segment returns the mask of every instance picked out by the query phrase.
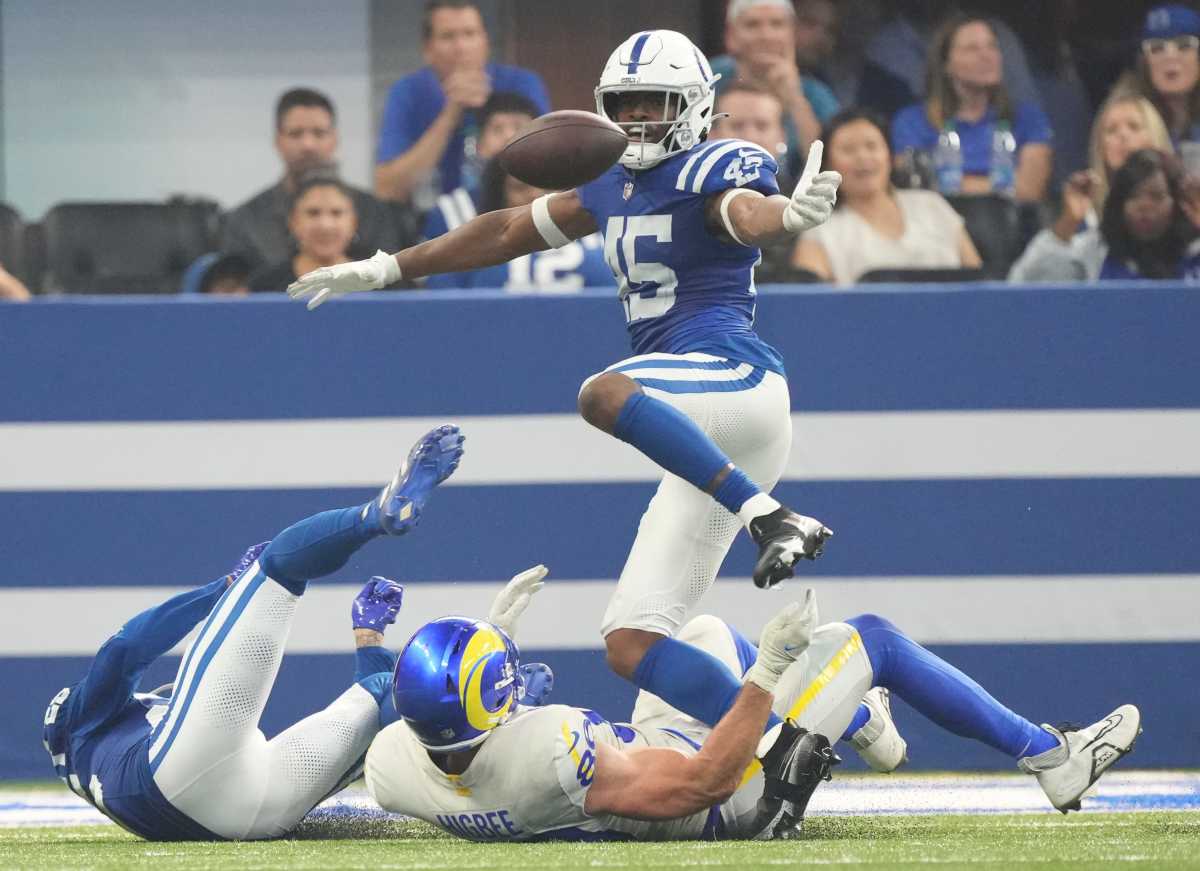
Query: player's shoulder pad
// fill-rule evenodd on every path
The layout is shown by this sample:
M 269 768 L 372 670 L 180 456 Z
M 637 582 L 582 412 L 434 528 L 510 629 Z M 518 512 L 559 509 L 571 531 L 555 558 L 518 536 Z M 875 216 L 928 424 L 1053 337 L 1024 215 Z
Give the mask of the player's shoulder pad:
M 573 707 L 555 705 L 542 709 L 548 714 L 551 709 L 557 724 L 557 732 L 554 762 L 560 785 L 572 802 L 582 809 L 584 805 L 587 790 L 595 779 L 597 754 L 597 728 L 607 725 L 603 718 L 593 712 Z
M 776 160 L 763 148 L 746 140 L 724 139 L 706 143 L 692 150 L 678 172 L 675 182 L 676 190 L 698 194 L 710 194 L 737 187 L 747 187 L 769 193 L 778 192 L 778 185 L 775 179 L 778 168 Z

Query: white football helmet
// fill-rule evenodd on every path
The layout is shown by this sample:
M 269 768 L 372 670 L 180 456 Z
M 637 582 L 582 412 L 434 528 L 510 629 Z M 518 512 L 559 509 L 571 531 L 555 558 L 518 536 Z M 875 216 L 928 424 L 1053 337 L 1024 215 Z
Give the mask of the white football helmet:
M 684 35 L 669 29 L 637 32 L 621 44 L 608 59 L 595 92 L 598 113 L 617 123 L 616 95 L 631 91 L 659 92 L 665 94 L 663 123 L 670 124 L 666 134 L 657 142 L 647 141 L 645 125 L 630 123 L 619 124 L 625 129 L 641 126 L 640 135 L 632 135 L 629 145 L 618 162 L 631 169 L 648 169 L 674 154 L 685 151 L 705 140 L 712 123 L 715 97 L 714 85 L 717 79 L 703 53 Z

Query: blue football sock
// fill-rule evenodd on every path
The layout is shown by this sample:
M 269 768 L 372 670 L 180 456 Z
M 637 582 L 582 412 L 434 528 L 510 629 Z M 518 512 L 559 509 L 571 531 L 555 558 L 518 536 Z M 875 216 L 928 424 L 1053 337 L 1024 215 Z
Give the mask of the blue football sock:
M 858 630 L 873 668 L 876 685 L 886 687 L 930 720 L 952 733 L 980 741 L 1015 759 L 1036 754 L 1057 746 L 1059 742 L 1054 736 L 1001 704 L 972 679 L 909 638 L 888 620 L 872 615 L 863 615 L 846 621 Z
M 259 558 L 259 564 L 264 572 L 291 592 L 301 596 L 305 590 L 307 581 L 330 574 L 343 566 L 354 552 L 382 532 L 377 527 L 362 519 L 364 505 L 326 511 L 300 521 L 279 533 L 268 545 Z
M 665 638 L 649 648 L 634 672 L 633 681 L 639 687 L 657 696 L 669 705 L 713 727 L 733 705 L 743 683 L 716 657 L 699 648 L 673 638 Z M 780 722 L 780 718 L 771 713 L 767 729 Z
M 664 469 L 682 478 L 701 490 L 705 490 L 717 474 L 730 465 L 730 460 L 690 418 L 667 403 L 640 392 L 630 395 L 621 409 L 614 427 L 614 435 L 635 447 Z M 746 500 L 761 491 L 742 471 L 734 468 L 714 494 L 714 498 L 735 515 Z
M 860 704 L 851 722 L 841 736 L 840 740 L 845 741 L 849 741 L 855 733 L 870 720 L 870 710 L 864 702 Z

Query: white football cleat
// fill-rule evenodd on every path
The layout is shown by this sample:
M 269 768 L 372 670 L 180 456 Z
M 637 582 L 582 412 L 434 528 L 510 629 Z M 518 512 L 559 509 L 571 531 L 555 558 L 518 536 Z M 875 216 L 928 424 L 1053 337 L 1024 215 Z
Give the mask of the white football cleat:
M 871 712 L 869 720 L 851 736 L 850 743 L 866 763 L 876 772 L 890 773 L 907 761 L 907 744 L 896 728 L 890 709 L 890 692 L 884 687 L 875 687 L 866 693 L 862 700 Z
M 1065 814 L 1070 810 L 1081 810 L 1080 799 L 1108 768 L 1132 749 L 1141 730 L 1139 709 L 1132 705 L 1123 705 L 1102 720 L 1083 729 L 1061 731 L 1043 723 L 1044 728 L 1060 739 L 1060 745 L 1035 756 L 1018 759 L 1018 768 L 1025 773 L 1035 774 L 1041 787 L 1054 807 Z

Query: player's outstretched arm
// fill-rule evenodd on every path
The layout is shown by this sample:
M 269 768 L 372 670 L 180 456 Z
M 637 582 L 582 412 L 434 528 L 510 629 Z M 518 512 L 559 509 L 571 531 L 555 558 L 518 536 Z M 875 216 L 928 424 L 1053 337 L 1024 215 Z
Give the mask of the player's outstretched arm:
M 467 271 L 503 263 L 523 255 L 557 246 L 596 231 L 595 221 L 585 209 L 574 191 L 551 195 L 535 204 L 498 210 L 480 215 L 448 233 L 392 255 L 381 251 L 366 260 L 320 268 L 302 276 L 286 289 L 292 299 L 308 299 L 307 308 L 312 309 L 332 298 L 352 292 L 380 289 L 405 278 L 415 279 L 435 274 Z M 544 209 L 546 215 L 534 215 Z
M 757 247 L 792 237 L 824 223 L 831 216 L 841 176 L 837 171 L 820 171 L 824 143 L 818 140 L 811 145 L 804 170 L 790 199 L 781 195 L 766 197 L 753 190 L 742 188 L 727 190 L 710 197 L 707 206 L 707 221 L 709 226 L 736 242 L 751 247 Z
M 594 780 L 589 789 L 583 810 L 590 815 L 607 813 L 645 820 L 673 819 L 706 810 L 727 800 L 739 786 L 743 773 L 753 758 L 770 714 L 774 688 L 785 669 L 807 649 L 818 619 L 814 592 L 809 588 L 802 603 L 793 602 L 780 611 L 763 630 L 758 660 L 746 674 L 745 683 L 732 708 L 723 716 L 696 755 L 688 758 L 671 749 L 651 748 L 623 751 L 603 745 L 598 745 Z
M 708 809 L 729 799 L 739 785 L 742 773 L 751 762 L 771 710 L 773 695 L 752 683 L 747 683 L 740 692 L 733 706 L 722 718 L 697 755 L 689 757 L 667 748 L 646 748 L 624 751 L 600 744 L 597 748 L 595 777 L 586 797 L 584 809 L 588 815 L 611 814 L 642 820 L 675 819 Z

